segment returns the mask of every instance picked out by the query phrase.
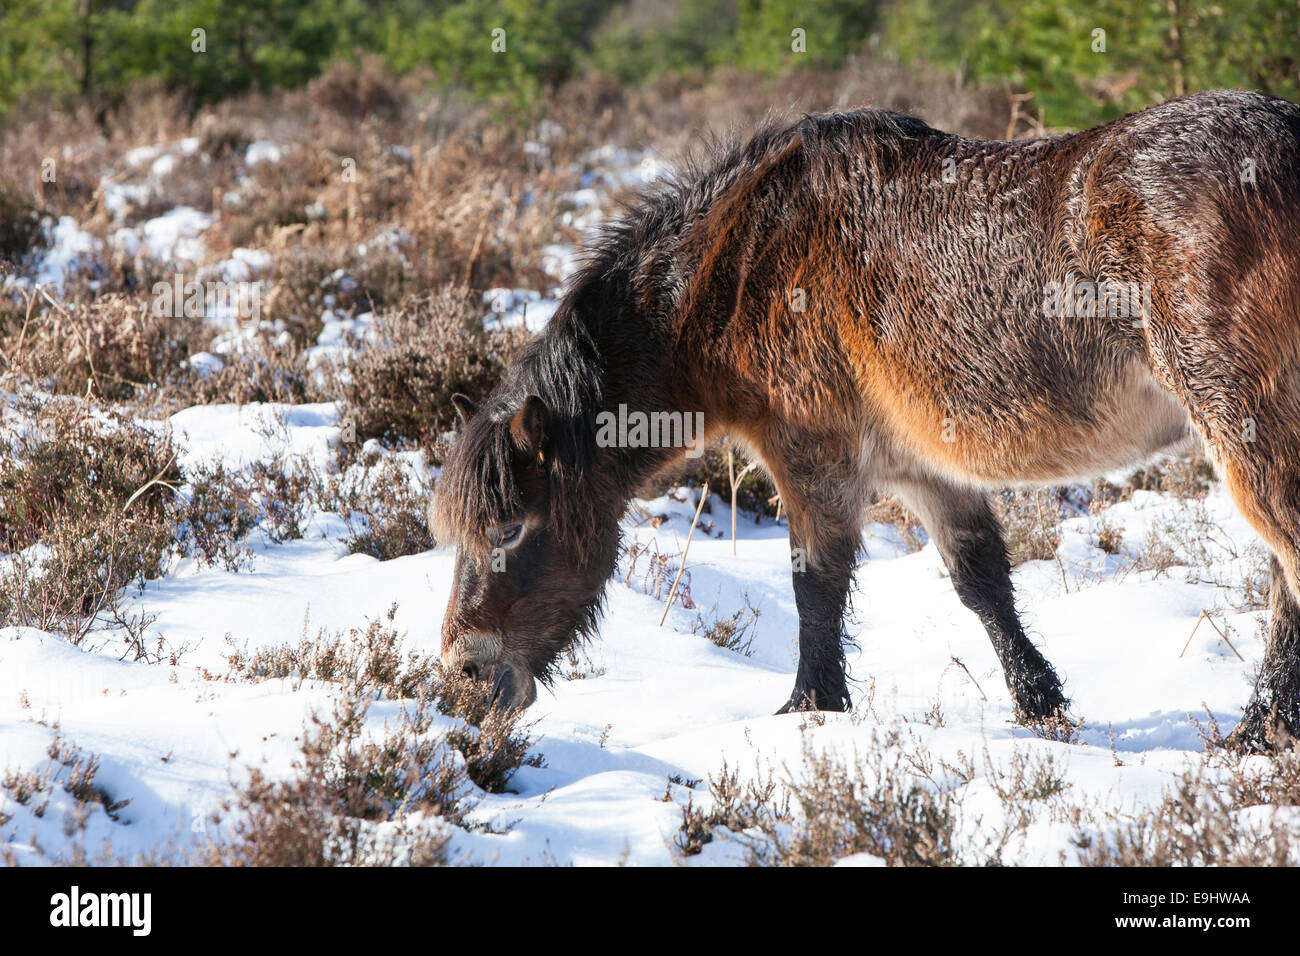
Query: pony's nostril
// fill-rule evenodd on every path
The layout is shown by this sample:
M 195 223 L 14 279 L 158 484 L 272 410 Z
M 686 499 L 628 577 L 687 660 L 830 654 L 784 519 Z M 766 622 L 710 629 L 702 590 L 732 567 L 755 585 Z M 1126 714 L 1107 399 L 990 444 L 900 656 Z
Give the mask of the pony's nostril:
M 480 674 L 478 666 L 474 663 L 470 662 L 463 665 L 462 672 L 469 679 L 477 681 L 479 678 Z

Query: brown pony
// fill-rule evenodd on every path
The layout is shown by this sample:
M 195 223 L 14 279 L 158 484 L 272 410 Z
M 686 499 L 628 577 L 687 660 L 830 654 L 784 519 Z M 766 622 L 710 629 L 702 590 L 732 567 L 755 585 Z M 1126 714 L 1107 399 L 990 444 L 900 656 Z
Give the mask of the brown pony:
M 1263 670 L 1234 739 L 1260 749 L 1300 731 L 1300 106 L 1244 91 L 1186 96 L 1080 133 L 1028 141 L 987 143 L 937 131 L 915 118 L 874 110 L 811 116 L 724 149 L 641 197 L 592 245 L 558 312 L 480 409 L 457 397 L 464 426 L 436 493 L 435 520 L 444 541 L 458 546 L 455 586 L 441 634 L 444 664 L 491 682 L 501 704 L 526 707 L 567 643 L 593 632 L 619 547 L 619 522 L 630 496 L 650 478 L 680 463 L 686 449 L 599 440 L 603 412 L 703 413 L 707 437 L 729 434 L 762 460 L 781 492 L 794 551 L 800 658 L 795 686 L 785 708 L 847 709 L 843 622 L 865 506 L 873 490 L 892 491 L 921 518 L 944 559 L 959 597 L 987 627 L 1021 721 L 1062 714 L 1068 702 L 1052 667 L 1027 638 L 1017 617 L 1003 535 L 985 496 L 1008 483 L 1064 483 L 1203 442 L 1240 509 L 1272 549 L 1271 627 Z

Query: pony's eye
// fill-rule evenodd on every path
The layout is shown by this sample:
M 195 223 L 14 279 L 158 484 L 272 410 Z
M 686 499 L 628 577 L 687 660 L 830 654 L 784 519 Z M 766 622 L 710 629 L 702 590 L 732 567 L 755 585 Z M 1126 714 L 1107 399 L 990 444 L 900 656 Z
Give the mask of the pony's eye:
M 505 527 L 501 530 L 499 539 L 501 546 L 508 546 L 518 541 L 522 533 L 522 525 L 516 524 Z

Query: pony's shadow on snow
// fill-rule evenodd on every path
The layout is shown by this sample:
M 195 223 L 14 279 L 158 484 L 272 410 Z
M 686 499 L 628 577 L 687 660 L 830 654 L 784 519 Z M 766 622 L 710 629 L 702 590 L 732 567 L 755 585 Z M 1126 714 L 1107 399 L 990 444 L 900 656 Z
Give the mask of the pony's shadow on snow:
M 1204 749 L 1205 735 L 1211 735 L 1211 717 L 1221 734 L 1225 735 L 1241 721 L 1242 711 L 1212 711 L 1208 714 L 1180 710 L 1157 712 L 1130 720 L 1090 723 L 1085 716 L 1083 728 L 1079 735 L 1079 743 L 1091 746 L 1109 748 L 1113 745 L 1116 752 L 1137 753 L 1160 750 L 1197 751 Z M 1025 737 L 1031 735 L 1031 731 L 1020 728 L 1016 736 Z
M 625 772 L 649 774 L 660 778 L 666 783 L 670 777 L 686 778 L 688 774 L 682 767 L 634 750 L 611 749 L 589 740 L 543 736 L 534 743 L 532 749 L 542 753 L 546 762 L 545 767 L 529 772 L 520 772 L 511 782 L 521 784 L 518 788 L 512 785 L 508 788 L 518 797 L 533 797 L 604 773 Z

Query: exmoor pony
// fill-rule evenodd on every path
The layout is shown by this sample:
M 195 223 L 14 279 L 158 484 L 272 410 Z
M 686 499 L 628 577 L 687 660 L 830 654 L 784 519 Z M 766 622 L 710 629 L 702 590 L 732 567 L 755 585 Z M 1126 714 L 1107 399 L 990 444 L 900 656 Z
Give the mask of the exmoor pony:
M 865 506 L 874 490 L 892 491 L 921 519 L 949 570 L 957 595 L 985 624 L 1021 721 L 1063 716 L 1068 701 L 1052 666 L 1026 636 L 1017 615 L 1004 539 L 986 495 L 1009 484 L 1069 482 L 1202 443 L 1240 510 L 1272 550 L 1271 620 L 1263 669 L 1233 740 L 1258 750 L 1300 737 L 1300 107 L 1274 97 L 1222 91 L 1185 96 L 1082 132 L 1024 142 L 978 141 L 935 130 L 915 118 L 875 109 L 810 116 L 786 127 L 769 125 L 743 144 L 722 148 L 639 197 L 593 244 L 554 317 L 480 408 L 457 396 L 463 426 L 437 488 L 432 517 L 443 541 L 457 546 L 454 589 L 442 629 L 443 664 L 490 683 L 501 706 L 528 706 L 566 644 L 594 632 L 619 548 L 619 520 L 638 487 L 681 462 L 687 449 L 597 442 L 597 418 L 619 409 L 701 415 L 707 439 L 727 434 L 763 461 L 785 502 L 791 546 L 805 556 L 792 576 L 799 617 L 799 665 L 787 709 L 848 709 L 844 620 Z

